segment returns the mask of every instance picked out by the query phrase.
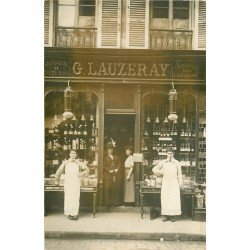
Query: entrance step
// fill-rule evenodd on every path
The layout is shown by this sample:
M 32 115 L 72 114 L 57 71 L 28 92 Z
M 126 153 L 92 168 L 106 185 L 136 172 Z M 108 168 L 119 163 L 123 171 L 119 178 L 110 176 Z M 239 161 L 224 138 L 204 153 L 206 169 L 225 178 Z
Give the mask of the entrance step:
M 125 206 L 111 207 L 104 207 L 106 206 L 100 207 L 99 205 L 98 210 L 98 212 L 108 212 L 123 213 L 123 212 L 126 213 L 138 213 L 139 215 L 140 211 L 140 207 Z M 144 207 L 143 209 L 144 213 L 149 213 L 150 209 L 149 207 Z

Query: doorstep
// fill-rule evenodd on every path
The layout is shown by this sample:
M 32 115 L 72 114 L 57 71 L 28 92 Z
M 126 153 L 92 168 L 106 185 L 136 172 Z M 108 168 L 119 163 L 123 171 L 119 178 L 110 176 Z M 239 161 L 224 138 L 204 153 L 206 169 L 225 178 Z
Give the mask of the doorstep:
M 202 241 L 206 241 L 206 222 L 194 221 L 189 218 L 177 217 L 175 223 L 169 221 L 165 222 L 162 222 L 162 216 L 154 220 L 150 220 L 149 212 L 144 214 L 144 219 L 140 219 L 140 213 L 131 212 L 130 208 L 118 209 L 112 209 L 119 212 L 105 212 L 99 211 L 94 219 L 92 213 L 88 212 L 87 213 L 81 212 L 77 221 L 70 221 L 62 212 L 51 212 L 44 218 L 45 238 L 75 238 L 98 239 L 119 239 L 142 240 L 159 240 L 163 237 L 163 240 Z

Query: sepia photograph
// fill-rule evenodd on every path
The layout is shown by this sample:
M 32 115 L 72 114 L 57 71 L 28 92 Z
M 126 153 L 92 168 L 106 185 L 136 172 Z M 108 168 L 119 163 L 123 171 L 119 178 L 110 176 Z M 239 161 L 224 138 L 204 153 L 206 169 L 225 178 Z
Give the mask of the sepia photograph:
M 46 250 L 76 250 L 85 249 L 106 250 L 119 249 L 123 250 L 162 249 L 194 250 L 206 249 L 206 57 L 206 0 L 44 0 L 44 233 Z

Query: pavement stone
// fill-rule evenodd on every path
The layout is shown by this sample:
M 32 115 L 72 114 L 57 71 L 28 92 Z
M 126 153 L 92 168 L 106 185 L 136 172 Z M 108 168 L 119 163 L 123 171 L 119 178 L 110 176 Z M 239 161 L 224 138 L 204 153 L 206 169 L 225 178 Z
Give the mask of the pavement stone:
M 136 240 L 106 240 L 102 239 L 94 240 L 89 240 L 83 239 L 85 240 L 73 239 L 45 239 L 45 250 L 149 250 L 147 249 L 154 250 L 163 250 L 161 249 L 168 250 L 202 250 L 206 249 L 206 242 L 193 242 L 187 241 L 189 242 L 163 241 L 164 242 L 158 241 Z
M 104 239 L 145 240 L 158 240 L 162 238 L 165 240 L 171 240 L 178 241 L 176 240 L 189 241 L 205 241 L 206 237 L 206 226 L 205 222 L 192 221 L 191 219 L 182 218 L 178 218 L 175 223 L 168 221 L 163 223 L 161 216 L 155 220 L 151 221 L 148 214 L 145 214 L 144 219 L 140 219 L 140 214 L 136 213 L 97 213 L 94 219 L 91 213 L 80 213 L 78 221 L 71 221 L 62 213 L 57 212 L 49 214 L 44 218 L 45 236 L 47 238 L 69 238 L 92 239 Z

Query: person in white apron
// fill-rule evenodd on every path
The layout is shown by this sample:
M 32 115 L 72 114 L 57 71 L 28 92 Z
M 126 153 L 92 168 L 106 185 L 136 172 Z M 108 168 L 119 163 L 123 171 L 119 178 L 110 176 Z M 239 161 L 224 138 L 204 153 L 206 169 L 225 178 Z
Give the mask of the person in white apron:
M 83 169 L 85 174 L 89 172 L 89 168 L 87 166 L 87 161 L 81 162 L 77 159 L 77 154 L 75 150 L 71 150 L 69 154 L 70 158 L 62 163 L 58 169 L 55 175 L 55 185 L 59 185 L 59 180 L 62 173 L 65 173 L 64 192 L 64 214 L 68 216 L 70 220 L 77 220 L 78 216 L 80 200 L 80 177 Z
M 158 175 L 162 175 L 161 199 L 161 213 L 163 216 L 163 220 L 164 222 L 170 219 L 172 222 L 176 222 L 174 216 L 181 215 L 181 207 L 180 188 L 182 185 L 182 179 L 181 166 L 179 161 L 175 160 L 173 156 L 173 152 L 168 150 L 167 154 L 167 158 L 161 161 L 152 169 L 153 173 Z

